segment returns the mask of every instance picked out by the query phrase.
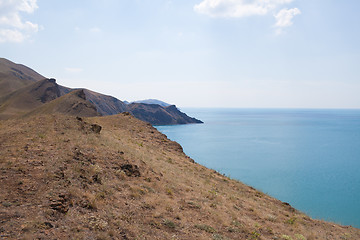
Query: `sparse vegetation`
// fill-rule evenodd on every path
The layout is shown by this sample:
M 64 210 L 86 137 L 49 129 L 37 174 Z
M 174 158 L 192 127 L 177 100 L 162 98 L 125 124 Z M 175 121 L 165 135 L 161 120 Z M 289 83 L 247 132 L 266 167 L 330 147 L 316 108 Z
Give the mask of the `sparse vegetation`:
M 175 229 L 176 226 L 174 222 L 166 219 L 163 221 L 163 225 L 171 229 Z
M 251 239 L 259 239 L 260 235 L 261 234 L 256 231 L 252 231 L 254 232 L 251 232 Z
M 295 234 L 294 237 L 295 235 L 295 239 L 300 240 L 306 240 L 306 238 L 301 234 Z
M 88 118 L 83 118 L 82 123 L 74 117 L 51 115 L 44 115 L 15 120 L 1 121 L 0 136 L 0 186 L 7 186 L 0 189 L 1 215 L 0 238 L 19 239 L 47 239 L 51 237 L 59 239 L 205 239 L 227 240 L 232 239 L 282 239 L 305 240 L 326 239 L 331 234 L 332 239 L 360 239 L 360 230 L 350 227 L 342 227 L 335 224 L 314 220 L 291 208 L 287 205 L 237 181 L 229 179 L 189 160 L 176 143 L 171 141 L 152 127 L 130 116 L 121 114 L 116 116 Z M 89 132 L 88 127 L 95 123 L 102 127 L 100 134 Z M 44 134 L 44 138 L 37 137 L 39 133 Z M 41 123 L 41 133 L 38 128 Z
M 209 233 L 213 233 L 217 232 L 214 228 L 208 225 L 204 224 L 199 224 L 194 226 L 199 229 Z
M 291 236 L 286 235 L 282 235 L 281 238 L 281 239 L 288 240 L 293 240 Z
M 295 216 L 292 217 L 286 220 L 286 223 L 292 225 L 294 225 L 297 219 Z

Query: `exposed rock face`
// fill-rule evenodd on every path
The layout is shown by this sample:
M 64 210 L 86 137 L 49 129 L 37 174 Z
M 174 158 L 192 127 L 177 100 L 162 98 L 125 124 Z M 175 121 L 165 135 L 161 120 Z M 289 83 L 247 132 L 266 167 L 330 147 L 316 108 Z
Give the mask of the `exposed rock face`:
M 100 125 L 96 124 L 91 124 L 91 130 L 95 133 L 99 134 L 101 131 L 102 127 Z
M 50 205 L 51 209 L 55 210 L 61 213 L 66 213 L 68 212 L 70 203 L 69 202 L 69 196 L 68 196 L 65 194 L 59 194 L 57 198 L 50 199 Z
M 102 129 L 102 127 L 100 125 L 96 124 L 90 124 L 86 122 L 80 117 L 77 116 L 76 119 L 79 121 L 80 129 L 87 133 L 93 133 L 100 134 L 100 133 Z
M 140 177 L 141 175 L 139 169 L 137 165 L 128 164 L 125 164 L 121 165 L 121 168 L 126 174 L 128 176 Z
M 61 96 L 60 91 L 57 84 L 55 79 L 47 79 L 40 81 L 41 85 L 39 87 L 32 90 L 35 94 L 34 93 L 35 96 L 39 95 L 40 96 L 40 100 L 42 103 L 46 103 L 51 101 Z

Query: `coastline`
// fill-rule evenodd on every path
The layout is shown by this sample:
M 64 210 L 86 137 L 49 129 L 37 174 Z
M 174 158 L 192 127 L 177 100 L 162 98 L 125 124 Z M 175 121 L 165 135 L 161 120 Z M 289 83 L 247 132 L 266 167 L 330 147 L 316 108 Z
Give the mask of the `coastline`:
M 359 126 L 356 122 L 360 115 L 360 109 L 341 110 L 329 109 L 284 109 L 216 109 L 182 108 L 187 112 L 204 120 L 205 124 L 201 126 L 176 127 L 157 127 L 160 131 L 168 135 L 170 139 L 178 141 L 184 148 L 186 153 L 206 166 L 246 183 L 283 201 L 291 203 L 295 207 L 315 218 L 341 223 L 347 225 L 360 226 L 357 216 L 360 212 L 356 199 L 356 185 L 349 186 L 350 182 L 354 183 L 358 182 L 357 178 L 355 156 L 359 156 L 359 151 L 354 151 L 356 143 L 360 141 L 355 135 Z M 352 130 L 355 137 L 349 145 L 345 141 Z M 324 162 L 316 159 L 329 159 L 327 164 L 323 168 Z M 288 165 L 292 160 L 295 166 Z M 350 126 L 346 129 L 340 130 L 344 126 Z M 350 159 L 346 161 L 338 161 L 346 158 Z M 294 138 L 294 133 L 300 135 Z M 203 145 L 196 144 L 201 141 Z M 354 167 L 349 169 L 349 164 Z M 315 120 L 316 125 L 312 126 Z M 351 124 L 356 124 L 354 128 Z M 270 129 L 274 133 L 269 133 Z

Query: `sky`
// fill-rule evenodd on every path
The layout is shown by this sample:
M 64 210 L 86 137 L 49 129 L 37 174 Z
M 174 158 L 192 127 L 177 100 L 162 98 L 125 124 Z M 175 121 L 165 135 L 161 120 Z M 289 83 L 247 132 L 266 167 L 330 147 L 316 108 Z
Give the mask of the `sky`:
M 127 101 L 154 98 L 182 107 L 278 108 L 360 108 L 360 7 L 360 1 L 356 0 L 154 0 L 78 0 L 74 1 L 58 0 L 0 0 L 0 56 L 30 67 L 46 77 L 55 78 L 60 85 L 76 88 L 86 88 Z

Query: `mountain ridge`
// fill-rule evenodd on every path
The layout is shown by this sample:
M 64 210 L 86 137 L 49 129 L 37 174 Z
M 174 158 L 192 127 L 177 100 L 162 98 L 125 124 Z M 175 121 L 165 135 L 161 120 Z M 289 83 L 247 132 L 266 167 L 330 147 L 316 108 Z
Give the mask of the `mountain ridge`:
M 151 104 L 155 104 L 159 105 L 163 107 L 167 107 L 171 105 L 173 104 L 170 104 L 157 99 L 147 99 L 143 100 L 138 100 L 131 103 L 138 103 Z
M 5 119 L 14 117 L 25 114 L 27 116 L 31 113 L 46 113 L 45 109 L 33 111 L 41 105 L 48 102 L 47 98 L 50 93 L 52 97 L 50 101 L 78 90 L 68 88 L 57 84 L 55 79 L 47 79 L 42 76 L 33 70 L 23 65 L 14 63 L 6 59 L 0 59 L 0 86 L 2 86 L 0 93 L 0 119 Z M 91 104 L 94 105 L 98 113 L 105 116 L 125 112 L 129 112 L 141 120 L 160 125 L 198 123 L 202 123 L 201 121 L 190 117 L 178 110 L 169 112 L 166 107 L 160 105 L 148 106 L 144 104 L 137 104 L 133 103 L 127 104 L 112 96 L 106 95 L 86 89 L 82 89 L 86 97 L 85 101 L 90 101 L 86 104 L 83 102 L 85 108 L 79 109 L 79 115 L 84 114 L 85 109 L 90 110 Z M 74 108 L 70 108 L 69 111 L 65 111 L 62 106 L 55 107 L 52 103 L 52 109 L 55 110 L 57 109 L 63 113 L 76 115 Z M 38 82 L 53 84 L 52 88 L 44 89 L 38 86 Z M 66 101 L 72 100 L 76 102 L 72 104 L 80 103 L 75 98 L 69 97 Z

